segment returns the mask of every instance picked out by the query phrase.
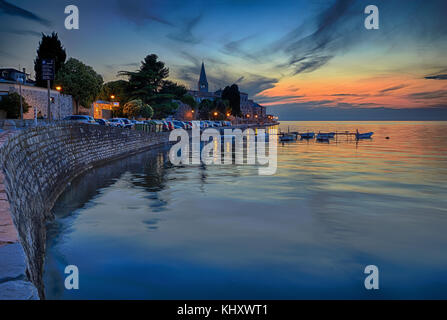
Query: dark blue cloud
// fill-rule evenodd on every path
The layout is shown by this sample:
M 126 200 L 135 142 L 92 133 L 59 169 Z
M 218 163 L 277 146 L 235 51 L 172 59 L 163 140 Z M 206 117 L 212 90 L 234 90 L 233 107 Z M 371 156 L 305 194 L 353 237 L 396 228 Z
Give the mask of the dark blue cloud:
M 159 6 L 159 1 L 143 0 L 117 0 L 117 13 L 122 17 L 138 25 L 138 26 L 142 26 L 149 22 L 154 22 L 170 26 L 174 25 L 169 21 L 161 14 L 156 11 Z
M 438 80 L 447 80 L 447 74 L 437 74 L 439 75 L 427 76 L 426 75 L 425 79 Z
M 200 22 L 202 18 L 202 13 L 190 19 L 184 20 L 182 24 L 176 28 L 176 31 L 170 33 L 166 36 L 170 39 L 180 42 L 192 44 L 197 44 L 201 42 L 200 38 L 193 34 L 193 31 L 197 26 Z
M 40 23 L 41 24 L 48 27 L 51 26 L 51 22 L 27 10 L 23 9 L 4 0 L 0 0 L 0 12 L 6 15 L 16 16 L 19 17 Z
M 396 91 L 406 87 L 408 86 L 404 84 L 400 84 L 402 85 L 397 85 L 392 87 L 386 88 L 382 90 L 380 90 L 380 93 L 385 93 L 393 91 Z

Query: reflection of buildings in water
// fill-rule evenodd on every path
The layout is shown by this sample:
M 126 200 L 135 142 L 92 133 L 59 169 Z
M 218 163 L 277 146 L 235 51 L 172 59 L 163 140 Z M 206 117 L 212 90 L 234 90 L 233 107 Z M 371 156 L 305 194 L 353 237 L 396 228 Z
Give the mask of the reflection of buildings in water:
M 142 187 L 152 194 L 148 197 L 153 203 L 158 212 L 162 207 L 166 206 L 166 201 L 159 199 L 158 192 L 162 191 L 165 187 L 165 165 L 168 160 L 166 150 L 158 149 L 121 159 L 93 169 L 73 180 L 56 202 L 53 211 L 57 218 L 65 218 L 74 214 L 78 210 L 86 206 L 89 201 L 101 194 L 102 190 L 111 186 L 121 179 L 125 179 L 131 186 Z M 57 237 L 62 234 L 70 230 L 64 230 L 70 227 L 62 224 L 55 220 L 48 227 L 48 237 L 57 241 Z

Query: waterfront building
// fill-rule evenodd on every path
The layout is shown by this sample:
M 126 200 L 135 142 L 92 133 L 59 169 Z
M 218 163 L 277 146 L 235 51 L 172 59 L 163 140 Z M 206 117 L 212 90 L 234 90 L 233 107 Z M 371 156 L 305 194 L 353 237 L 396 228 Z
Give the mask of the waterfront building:
M 204 100 L 209 100 L 213 101 L 217 98 L 220 98 L 219 92 L 209 92 L 209 87 L 206 74 L 204 63 L 202 61 L 202 64 L 199 78 L 198 83 L 198 90 L 188 90 L 188 94 L 189 94 L 194 97 L 194 98 L 198 104 L 199 103 Z
M 119 102 L 111 102 L 98 100 L 93 103 L 93 117 L 97 119 L 99 118 L 104 119 L 108 119 L 113 118 L 113 108 L 119 106 Z
M 28 79 L 29 74 L 26 74 L 26 70 L 24 67 L 23 71 L 20 71 L 16 69 L 12 68 L 1 68 L 0 71 L 0 83 L 16 83 L 20 82 L 24 84 L 32 85 L 34 82 Z
M 189 90 L 188 93 L 199 103 L 205 99 L 213 101 L 222 97 L 222 88 L 214 92 L 209 92 L 209 87 L 206 74 L 204 63 L 202 62 L 198 83 L 198 90 Z M 266 114 L 266 108 L 256 103 L 250 99 L 247 93 L 240 92 L 240 102 L 241 112 L 244 118 L 251 119 L 261 119 L 265 118 Z

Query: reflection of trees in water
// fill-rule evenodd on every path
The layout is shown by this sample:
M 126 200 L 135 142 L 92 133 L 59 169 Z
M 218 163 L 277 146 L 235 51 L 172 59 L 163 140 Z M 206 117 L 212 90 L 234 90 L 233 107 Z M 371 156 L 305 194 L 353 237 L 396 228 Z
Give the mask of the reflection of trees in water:
M 141 162 L 140 163 L 140 168 L 139 172 L 133 173 L 132 184 L 139 187 L 143 187 L 146 191 L 153 192 L 158 192 L 163 190 L 166 186 L 166 180 L 165 176 L 166 172 L 170 167 L 168 155 L 168 154 L 164 152 L 160 152 L 154 157 L 148 158 Z M 143 165 L 141 169 L 141 164 Z
M 76 211 L 89 205 L 90 201 L 101 194 L 105 188 L 109 187 L 124 177 L 131 186 L 142 187 L 150 193 L 146 197 L 151 200 L 150 207 L 157 211 L 161 211 L 167 203 L 159 198 L 158 192 L 162 191 L 165 187 L 165 177 L 167 166 L 168 157 L 166 150 L 160 149 L 150 151 L 114 161 L 105 165 L 92 169 L 73 180 L 56 202 L 53 211 L 57 218 L 72 219 L 76 218 Z M 71 223 L 55 220 L 48 225 L 47 230 L 47 238 L 51 241 L 58 242 L 60 235 L 70 231 Z
M 64 254 L 58 250 L 57 244 L 63 242 L 62 236 L 71 232 L 72 225 L 71 221 L 77 218 L 78 210 L 93 205 L 91 200 L 101 195 L 105 189 L 113 185 L 118 181 L 124 182 L 129 187 L 142 188 L 147 191 L 146 198 L 150 201 L 149 206 L 153 212 L 161 212 L 166 206 L 168 202 L 160 198 L 159 192 L 166 188 L 166 173 L 170 168 L 168 155 L 166 149 L 158 149 L 117 160 L 102 166 L 92 169 L 73 180 L 56 202 L 53 211 L 57 219 L 47 225 L 47 248 L 51 248 L 51 254 L 46 255 L 45 277 L 53 280 L 49 282 L 52 287 L 47 287 L 46 292 L 51 292 L 53 297 L 63 297 L 63 288 L 55 283 L 63 283 L 63 272 L 58 268 L 69 264 Z M 144 222 L 150 230 L 157 229 L 157 225 L 160 219 L 153 217 Z

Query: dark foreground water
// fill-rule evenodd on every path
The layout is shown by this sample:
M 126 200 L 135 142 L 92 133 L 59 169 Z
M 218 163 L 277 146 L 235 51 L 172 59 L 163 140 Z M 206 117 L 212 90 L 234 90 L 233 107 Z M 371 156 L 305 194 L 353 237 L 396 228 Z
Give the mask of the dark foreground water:
M 54 207 L 57 218 L 49 227 L 45 273 L 46 294 L 49 299 L 263 299 L 326 298 L 447 298 L 447 122 L 333 122 L 291 122 L 281 124 L 282 130 L 346 130 L 375 131 L 374 139 L 357 142 L 343 138 L 328 144 L 302 141 L 278 145 L 278 170 L 275 176 L 259 176 L 257 167 L 239 166 L 211 166 L 171 167 L 165 150 L 153 151 L 127 158 L 93 170 L 74 181 Z M 380 290 L 366 291 L 364 285 L 364 267 L 372 264 L 378 266 L 380 273 Z M 64 290 L 64 267 L 75 264 L 80 270 L 80 290 Z

